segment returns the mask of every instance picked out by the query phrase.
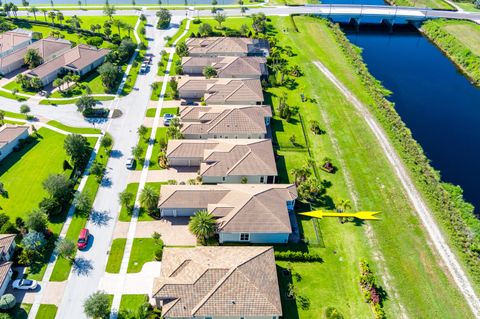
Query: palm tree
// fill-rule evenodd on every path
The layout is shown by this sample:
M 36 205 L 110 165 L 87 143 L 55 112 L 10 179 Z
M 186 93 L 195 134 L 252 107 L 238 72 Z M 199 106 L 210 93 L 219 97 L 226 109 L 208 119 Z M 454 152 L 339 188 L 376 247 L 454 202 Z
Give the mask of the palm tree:
M 117 27 L 118 33 L 120 36 L 120 29 L 123 28 L 124 23 L 120 20 L 118 19 L 114 19 L 112 23 L 113 26 Z
M 351 208 L 351 204 L 350 200 L 341 199 L 336 205 L 336 210 L 339 212 L 344 212 Z
M 128 24 L 124 24 L 124 31 L 125 29 L 128 33 L 128 37 L 130 37 L 131 30 L 132 32 L 134 28 L 132 25 Z
M 306 181 L 307 177 L 311 174 L 311 172 L 308 168 L 308 167 L 303 166 L 305 167 L 297 168 L 292 168 L 290 172 L 294 177 L 295 183 L 297 186 Z
M 61 25 L 64 19 L 64 16 L 62 12 L 58 12 L 57 15 L 57 20 L 58 20 Z
M 44 16 L 45 22 L 47 22 L 47 12 L 49 11 L 44 8 L 42 8 L 41 11 L 42 12 Z
M 0 111 L 0 125 L 4 125 L 5 115 L 6 114 L 5 111 L 1 110 Z
M 216 221 L 213 215 L 208 212 L 209 211 L 204 210 L 200 210 L 195 213 L 190 219 L 189 224 L 189 229 L 197 238 L 202 244 L 205 244 L 207 240 L 215 234 L 216 230 Z
M 54 25 L 54 21 L 56 17 L 56 13 L 52 11 L 51 10 L 48 14 L 48 15 L 52 22 L 52 26 Z
M 28 11 L 32 13 L 34 17 L 35 20 L 37 20 L 36 13 L 40 10 L 37 7 L 33 6 L 29 8 Z
M 111 21 L 112 19 L 112 18 L 115 13 L 115 8 L 114 6 L 110 6 L 107 1 L 104 7 L 103 11 L 104 15 L 108 16 Z
M 148 186 L 146 186 L 142 191 L 140 195 L 140 201 L 141 205 L 145 207 L 150 212 L 154 212 L 152 211 L 156 210 L 159 198 L 159 195 L 157 191 L 156 191 L 152 188 Z

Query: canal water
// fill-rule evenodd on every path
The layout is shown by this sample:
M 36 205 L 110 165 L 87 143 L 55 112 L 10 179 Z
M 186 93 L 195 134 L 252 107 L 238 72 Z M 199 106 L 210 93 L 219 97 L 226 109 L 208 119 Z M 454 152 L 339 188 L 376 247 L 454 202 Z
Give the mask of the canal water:
M 347 28 L 343 28 L 350 41 L 363 49 L 363 57 L 371 73 L 388 89 L 394 93 L 388 99 L 395 103 L 396 109 L 412 132 L 414 137 L 423 147 L 434 168 L 440 171 L 443 180 L 463 187 L 466 200 L 480 208 L 480 194 L 478 184 L 480 177 L 480 90 L 471 83 L 442 52 L 413 27 L 394 28 L 393 32 L 378 25 L 370 27 L 361 25 L 359 31 Z

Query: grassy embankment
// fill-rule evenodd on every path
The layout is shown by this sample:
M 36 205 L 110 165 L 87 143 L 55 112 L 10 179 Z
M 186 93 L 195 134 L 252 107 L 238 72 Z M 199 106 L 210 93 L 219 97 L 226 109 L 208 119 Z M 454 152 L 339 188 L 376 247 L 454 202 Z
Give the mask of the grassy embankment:
M 428 8 L 444 10 L 450 10 L 455 11 L 456 9 L 448 3 L 446 1 L 440 0 L 386 0 L 386 2 L 392 4 L 390 5 L 407 6 L 422 8 Z
M 327 23 L 310 17 L 295 17 L 296 27 L 289 17 L 272 18 L 277 29 L 282 31 L 274 34 L 283 48 L 290 46 L 296 55 L 288 58 L 290 66 L 297 64 L 304 73 L 289 90 L 284 87 L 268 89 L 267 102 L 270 97 L 274 106 L 278 106 L 278 97 L 284 92 L 288 94 L 288 105 L 298 106 L 303 119 L 318 120 L 322 128 L 326 130 L 326 135 L 315 135 L 307 130 L 307 136 L 315 162 L 326 156 L 330 157 L 339 169 L 333 176 L 319 170 L 320 178 L 331 181 L 323 207 L 330 208 L 341 199 L 351 199 L 354 209 L 382 211 L 381 221 L 367 224 L 357 223 L 340 224 L 336 219 L 327 219 L 319 221 L 321 232 L 321 245 L 307 245 L 307 251 L 320 253 L 325 263 L 291 263 L 294 271 L 300 275 L 301 280 L 293 279 L 299 295 L 308 297 L 310 304 L 307 310 L 282 297 L 285 305 L 284 313 L 290 318 L 320 318 L 327 306 L 334 306 L 346 317 L 371 317 L 369 306 L 365 304 L 358 288 L 358 261 L 365 257 L 372 266 L 388 296 L 384 306 L 388 317 L 395 317 L 404 310 L 409 316 L 454 318 L 471 316 L 469 308 L 451 280 L 445 273 L 436 254 L 428 245 L 428 239 L 402 187 L 374 136 L 361 116 L 311 62 L 317 59 L 323 63 L 367 105 L 373 102 L 361 80 L 340 47 Z M 277 118 L 274 135 L 280 157 L 277 162 L 282 182 L 292 182 L 291 169 L 300 167 L 308 156 L 307 148 L 300 146 L 292 146 L 288 139 L 291 134 L 301 134 L 301 120 L 288 122 Z M 306 238 L 316 238 L 311 219 L 300 218 L 300 226 Z M 303 104 L 300 99 L 301 91 L 310 99 Z M 279 262 L 279 267 L 287 267 L 287 262 Z M 286 279 L 281 279 L 284 289 Z
M 424 23 L 421 29 L 425 35 L 439 47 L 477 86 L 480 86 L 480 25 L 473 22 L 467 21 L 441 20 L 431 20 Z

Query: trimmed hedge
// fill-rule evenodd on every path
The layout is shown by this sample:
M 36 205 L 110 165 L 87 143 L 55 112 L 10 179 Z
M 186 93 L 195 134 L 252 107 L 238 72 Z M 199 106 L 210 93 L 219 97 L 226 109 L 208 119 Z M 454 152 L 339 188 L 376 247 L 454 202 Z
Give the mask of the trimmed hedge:
M 374 102 L 369 108 L 382 126 L 408 169 L 416 185 L 422 192 L 423 196 L 427 201 L 432 211 L 441 222 L 450 240 L 459 252 L 476 284 L 480 284 L 480 221 L 475 217 L 473 205 L 463 199 L 461 187 L 442 182 L 439 172 L 435 171 L 430 164 L 422 148 L 412 136 L 411 132 L 397 113 L 393 104 L 385 98 L 387 91 L 369 72 L 358 48 L 350 43 L 338 25 L 326 20 L 322 19 L 330 28 L 337 42 L 363 82 L 365 91 L 369 93 Z
M 317 254 L 299 251 L 292 251 L 288 250 L 286 251 L 275 251 L 275 258 L 278 260 L 294 261 L 301 262 L 323 262 L 323 259 Z

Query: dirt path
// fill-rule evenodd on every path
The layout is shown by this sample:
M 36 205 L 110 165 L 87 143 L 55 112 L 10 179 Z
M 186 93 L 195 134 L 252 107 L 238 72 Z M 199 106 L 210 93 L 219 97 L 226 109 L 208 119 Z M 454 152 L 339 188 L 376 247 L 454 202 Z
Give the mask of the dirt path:
M 445 240 L 429 209 L 410 178 L 401 160 L 393 147 L 390 143 L 385 133 L 370 113 L 367 107 L 363 104 L 319 61 L 314 61 L 315 65 L 342 93 L 346 98 L 357 110 L 361 114 L 376 137 L 383 151 L 403 186 L 407 195 L 411 202 L 439 255 L 449 270 L 452 277 L 472 310 L 475 317 L 480 319 L 480 302 L 471 284 L 454 254 Z

